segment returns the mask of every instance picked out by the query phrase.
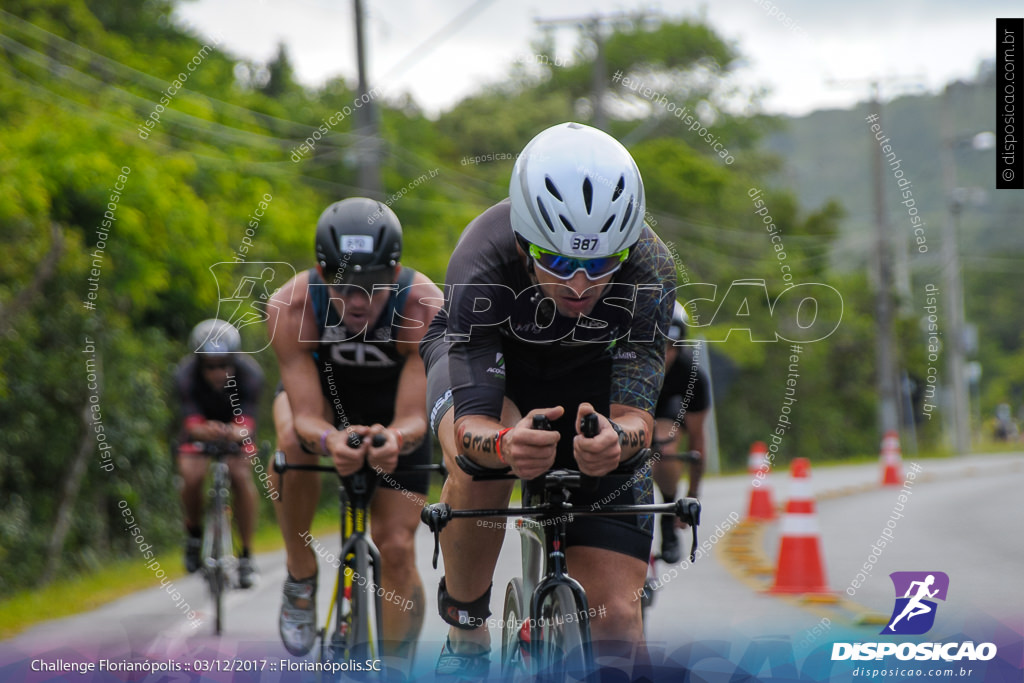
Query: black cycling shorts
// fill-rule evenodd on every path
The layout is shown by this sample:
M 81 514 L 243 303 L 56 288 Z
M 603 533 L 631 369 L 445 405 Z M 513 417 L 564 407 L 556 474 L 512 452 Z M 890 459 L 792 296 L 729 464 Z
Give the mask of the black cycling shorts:
M 380 488 L 411 492 L 424 495 L 429 491 L 430 472 L 400 472 L 380 478 L 379 484 Z M 399 456 L 397 468 L 431 464 L 433 452 L 433 441 L 428 432 L 424 438 L 422 443 L 412 452 Z M 338 429 L 344 429 L 351 424 L 366 425 L 378 423 L 387 425 L 392 419 L 394 415 L 362 415 L 352 414 L 348 416 L 348 425 L 336 417 L 334 426 Z M 274 397 L 284 392 L 283 384 L 279 382 Z M 309 452 L 300 441 L 300 446 L 304 451 Z
M 603 415 L 608 416 L 611 381 L 611 359 L 605 359 L 587 367 L 585 372 L 576 371 L 570 376 L 540 376 L 527 358 L 514 353 L 505 355 L 506 367 L 506 395 L 524 415 L 534 408 L 547 408 L 560 405 L 565 408 L 565 415 L 551 424 L 560 434 L 555 466 L 577 469 L 572 449 L 577 409 L 580 403 L 589 402 Z M 631 515 L 614 517 L 578 516 L 567 526 L 566 544 L 601 548 L 625 554 L 648 563 L 653 535 L 653 515 Z M 579 506 L 637 504 L 653 503 L 653 482 L 649 468 L 644 468 L 633 475 L 601 477 L 596 491 L 573 491 L 571 502 Z M 442 417 L 452 406 L 446 342 L 427 346 L 424 356 L 427 372 L 427 408 L 431 429 L 436 433 Z

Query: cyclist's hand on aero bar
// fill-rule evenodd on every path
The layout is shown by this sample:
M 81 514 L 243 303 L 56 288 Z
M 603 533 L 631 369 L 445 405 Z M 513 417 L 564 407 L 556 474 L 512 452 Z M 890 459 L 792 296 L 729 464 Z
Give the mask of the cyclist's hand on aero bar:
M 370 444 L 367 461 L 371 468 L 378 472 L 393 472 L 397 466 L 399 451 L 399 443 L 395 433 L 380 424 L 373 424 L 369 430 L 369 439 Z M 387 439 L 381 446 L 373 446 L 374 440 L 380 440 L 377 435 L 381 435 Z
M 348 476 L 363 468 L 369 446 L 369 440 L 366 436 L 370 431 L 368 427 L 362 426 L 351 426 L 345 430 L 335 430 L 328 434 L 326 441 L 327 450 L 333 461 L 335 467 L 340 476 Z M 363 441 L 355 447 L 349 442 L 353 434 L 360 436 Z
M 598 414 L 600 429 L 596 436 L 588 438 L 581 434 L 581 424 L 583 416 L 596 412 L 591 404 L 584 402 L 579 405 L 576 421 L 577 436 L 575 436 L 573 445 L 574 455 L 581 473 L 596 477 L 604 475 L 616 468 L 619 464 L 621 453 L 621 448 L 618 435 L 607 418 Z
M 553 408 L 532 410 L 509 430 L 501 440 L 501 453 L 505 461 L 516 475 L 524 479 L 533 479 L 545 473 L 553 466 L 556 454 L 556 446 L 559 439 L 559 432 L 534 429 L 532 425 L 533 415 L 544 415 L 552 422 L 564 414 L 564 408 L 559 405 Z

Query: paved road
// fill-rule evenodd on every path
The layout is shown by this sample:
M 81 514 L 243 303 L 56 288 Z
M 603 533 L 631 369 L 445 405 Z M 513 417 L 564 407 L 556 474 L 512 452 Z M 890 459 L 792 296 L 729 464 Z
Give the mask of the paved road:
M 1024 634 L 1024 584 L 1018 578 L 1024 562 L 1024 505 L 1024 453 L 925 461 L 889 543 L 872 573 L 852 598 L 845 592 L 892 513 L 900 487 L 867 488 L 881 477 L 878 465 L 819 468 L 812 473 L 813 488 L 819 493 L 818 514 L 828 583 L 848 601 L 841 607 L 810 605 L 764 593 L 728 572 L 721 542 L 695 564 L 682 569 L 659 590 L 647 628 L 655 652 L 693 641 L 722 638 L 734 644 L 733 662 L 746 642 L 783 635 L 814 647 L 811 629 L 828 620 L 829 639 L 846 632 L 862 640 L 875 638 L 880 626 L 856 626 L 851 609 L 888 614 L 894 602 L 888 572 L 902 570 L 939 570 L 950 575 L 949 597 L 943 608 L 948 631 L 975 620 L 994 620 L 1017 634 Z M 39 653 L 95 658 L 112 655 L 184 660 L 226 658 L 257 653 L 273 661 L 289 658 L 277 639 L 276 626 L 280 586 L 284 576 L 282 552 L 257 557 L 263 582 L 251 591 L 230 593 L 225 637 L 213 638 L 205 585 L 195 576 L 178 579 L 175 586 L 205 622 L 193 629 L 165 592 L 157 587 L 124 598 L 85 614 L 42 624 L 0 646 L 0 663 Z M 731 513 L 745 514 L 751 479 L 745 476 L 706 479 L 702 539 L 727 522 Z M 427 618 L 417 660 L 430 667 L 445 629 L 436 612 L 434 587 L 442 571 L 431 569 L 432 537 L 423 529 L 417 539 L 418 565 L 427 587 Z M 519 543 L 510 530 L 494 581 L 492 609 L 499 610 L 504 587 L 519 566 Z M 762 540 L 764 554 L 774 559 L 778 524 L 767 524 Z M 773 474 L 772 483 L 777 504 L 783 502 L 788 483 L 785 474 Z M 337 539 L 323 538 L 325 549 L 337 553 Z M 320 590 L 320 611 L 325 610 L 330 591 Z

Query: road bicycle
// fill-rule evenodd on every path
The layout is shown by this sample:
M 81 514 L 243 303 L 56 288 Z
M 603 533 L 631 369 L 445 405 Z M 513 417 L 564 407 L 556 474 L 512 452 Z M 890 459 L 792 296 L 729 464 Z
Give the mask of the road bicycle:
M 365 662 L 381 659 L 382 625 L 381 564 L 380 554 L 368 533 L 370 504 L 380 479 L 379 473 L 368 465 L 350 476 L 338 476 L 341 546 L 337 578 L 324 624 L 318 631 L 318 658 L 321 663 Z M 273 467 L 283 482 L 284 473 L 291 470 L 338 473 L 333 465 L 295 465 L 286 463 L 284 451 L 277 450 Z M 399 466 L 392 474 L 435 472 L 447 474 L 442 464 Z M 362 442 L 360 435 L 350 432 L 347 445 L 357 449 Z M 375 434 L 372 441 L 374 447 L 382 446 L 387 438 L 382 434 Z
M 238 442 L 215 441 L 191 442 L 196 452 L 214 461 L 202 536 L 200 569 L 209 588 L 214 608 L 214 626 L 216 635 L 222 635 L 225 617 L 224 597 L 227 591 L 239 587 L 238 574 L 238 559 L 235 552 L 232 534 L 232 515 L 229 501 L 231 482 L 227 457 L 239 457 L 242 447 Z M 263 443 L 260 450 L 260 458 L 269 450 L 269 444 Z
M 563 551 L 568 521 L 577 515 L 598 515 L 673 514 L 691 526 L 693 535 L 692 562 L 696 548 L 700 511 L 699 500 L 688 498 L 669 504 L 640 504 L 577 506 L 569 502 L 574 491 L 592 489 L 597 483 L 596 479 L 568 469 L 554 469 L 533 480 L 523 483 L 523 506 L 518 508 L 454 510 L 446 503 L 426 505 L 420 517 L 435 535 L 434 565 L 436 569 L 440 533 L 453 518 L 519 517 L 516 524 L 522 542 L 522 576 L 511 580 L 506 588 L 501 629 L 501 677 L 532 676 L 549 676 L 556 680 L 585 677 L 593 661 L 590 637 L 590 610 L 584 589 L 568 572 Z M 457 465 L 476 480 L 517 479 L 509 468 L 500 469 L 484 468 L 460 453 L 456 458 Z M 606 476 L 629 477 L 650 457 L 650 449 L 643 449 Z M 584 436 L 593 437 L 599 430 L 596 414 L 584 418 L 581 430 Z M 544 416 L 534 416 L 533 429 L 551 429 Z

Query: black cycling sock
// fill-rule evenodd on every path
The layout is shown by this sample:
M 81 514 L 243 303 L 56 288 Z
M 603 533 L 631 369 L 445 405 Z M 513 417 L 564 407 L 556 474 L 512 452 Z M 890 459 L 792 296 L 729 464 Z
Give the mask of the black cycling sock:
M 241 558 L 246 558 L 246 559 L 250 558 L 250 549 L 247 547 L 243 547 L 240 554 Z
M 662 535 L 674 535 L 676 526 L 676 517 L 673 515 L 662 515 L 661 519 Z
M 202 528 L 195 526 L 186 524 L 186 530 L 189 536 L 193 538 L 202 538 Z
M 311 579 L 316 579 L 318 575 L 318 570 L 312 575 L 308 577 L 302 578 L 296 578 L 286 569 L 287 580 L 293 583 L 297 583 L 307 581 Z

